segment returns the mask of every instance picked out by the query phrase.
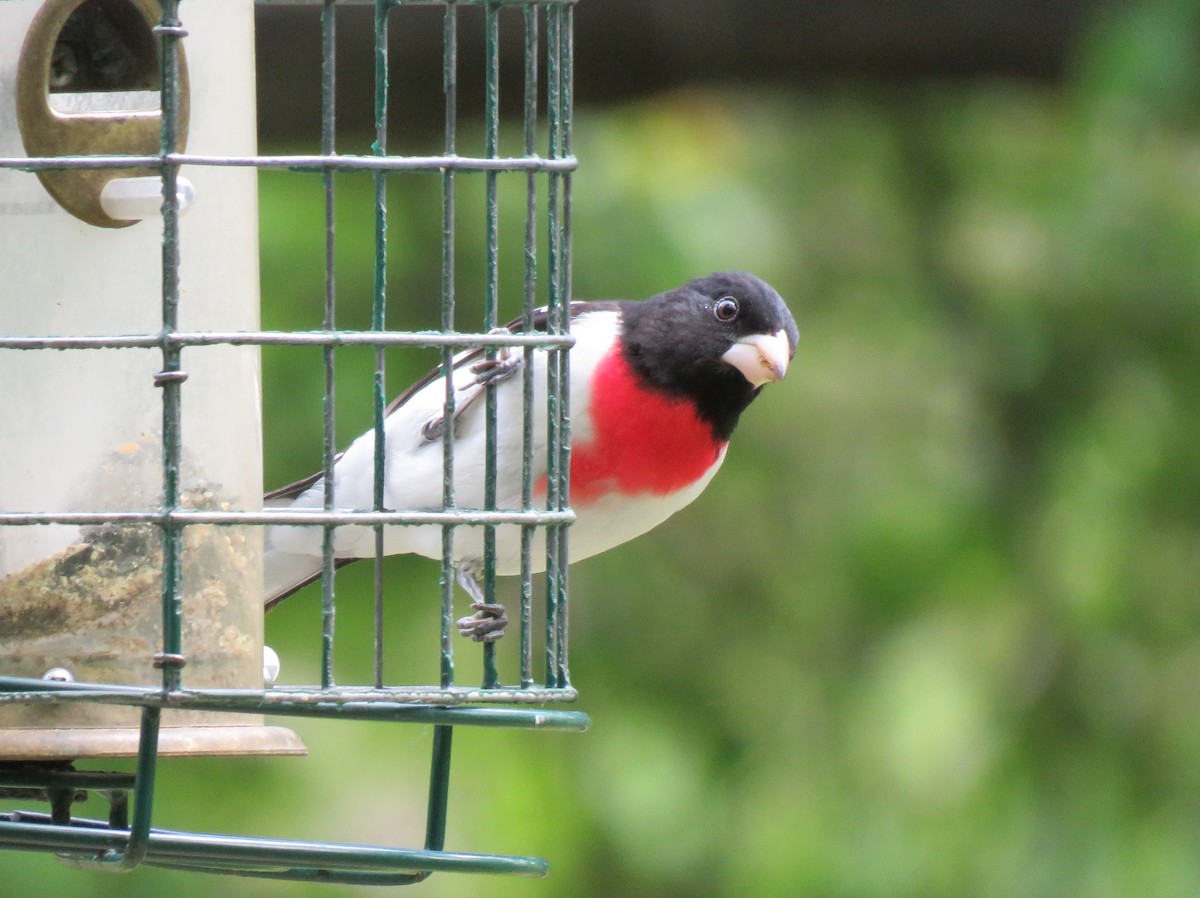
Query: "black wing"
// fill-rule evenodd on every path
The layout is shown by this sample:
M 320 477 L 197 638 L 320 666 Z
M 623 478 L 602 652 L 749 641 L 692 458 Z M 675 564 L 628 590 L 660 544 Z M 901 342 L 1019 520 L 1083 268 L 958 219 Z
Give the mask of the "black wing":
M 443 375 L 443 366 L 439 364 L 413 383 L 393 400 L 385 409 L 385 417 L 402 406 L 415 394 Z M 323 472 L 318 472 L 264 494 L 264 503 L 285 499 L 294 499 L 321 479 Z M 620 308 L 620 303 L 616 301 L 602 302 L 571 302 L 571 320 L 573 321 L 581 315 L 593 311 L 611 311 Z M 481 359 L 484 353 L 484 347 L 476 347 L 459 355 L 454 362 L 454 370 L 472 364 Z M 548 310 L 544 307 L 533 310 L 533 332 L 546 332 L 548 322 Z M 522 332 L 523 318 L 517 318 L 503 326 L 513 334 Z M 341 457 L 340 453 L 334 458 L 335 464 Z

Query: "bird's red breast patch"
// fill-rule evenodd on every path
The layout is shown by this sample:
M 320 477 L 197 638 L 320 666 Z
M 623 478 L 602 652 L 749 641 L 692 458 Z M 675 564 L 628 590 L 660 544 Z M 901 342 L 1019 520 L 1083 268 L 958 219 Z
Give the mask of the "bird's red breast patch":
M 571 503 L 585 504 L 608 493 L 663 495 L 685 487 L 700 479 L 718 460 L 725 444 L 714 437 L 711 426 L 699 418 L 692 403 L 646 387 L 626 362 L 618 342 L 598 364 L 592 378 L 588 411 L 594 429 L 591 442 L 573 445 L 571 457 Z

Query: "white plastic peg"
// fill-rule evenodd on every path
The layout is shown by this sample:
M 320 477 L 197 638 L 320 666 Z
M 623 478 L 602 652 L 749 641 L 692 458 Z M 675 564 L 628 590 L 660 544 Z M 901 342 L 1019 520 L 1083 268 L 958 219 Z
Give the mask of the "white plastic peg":
M 158 176 L 130 178 L 116 178 L 106 183 L 101 191 L 100 200 L 103 211 L 111 218 L 124 221 L 138 221 L 157 216 L 161 213 L 162 197 L 162 182 Z M 178 177 L 176 183 L 176 195 L 180 214 L 185 213 L 195 199 L 195 189 L 187 178 Z
M 263 650 L 263 664 L 264 684 L 265 688 L 271 688 L 275 683 L 280 672 L 280 660 L 278 655 L 271 647 L 264 645 Z

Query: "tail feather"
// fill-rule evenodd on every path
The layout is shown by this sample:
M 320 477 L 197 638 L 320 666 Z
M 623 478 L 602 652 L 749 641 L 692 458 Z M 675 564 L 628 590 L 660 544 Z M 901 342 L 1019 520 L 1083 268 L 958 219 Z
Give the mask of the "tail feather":
M 281 550 L 275 543 L 280 539 L 280 533 L 289 533 L 296 528 L 268 527 L 263 563 L 264 597 L 264 610 L 268 611 L 297 591 L 320 577 L 322 568 L 321 555 L 316 552 L 293 552 Z M 298 498 L 321 480 L 319 473 L 267 493 L 264 497 L 264 508 L 271 509 L 296 507 Z
M 296 591 L 319 577 L 321 573 L 321 558 L 316 556 L 283 552 L 268 545 L 264 555 L 263 571 L 264 575 L 264 600 L 265 610 L 269 610 Z
M 291 553 L 282 551 L 268 545 L 264 555 L 263 571 L 264 575 L 264 611 L 269 611 L 303 587 L 320 579 L 322 574 L 322 558 L 316 555 Z M 333 563 L 336 570 L 344 566 L 360 559 L 356 558 L 336 558 Z

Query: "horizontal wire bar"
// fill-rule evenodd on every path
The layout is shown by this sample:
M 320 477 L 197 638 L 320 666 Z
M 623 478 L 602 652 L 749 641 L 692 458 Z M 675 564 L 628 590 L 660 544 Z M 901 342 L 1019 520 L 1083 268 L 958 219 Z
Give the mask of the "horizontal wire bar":
M 174 861 L 217 869 L 223 866 L 277 870 L 291 868 L 333 870 L 371 869 L 376 870 L 448 871 L 544 876 L 549 868 L 546 862 L 538 858 L 413 849 L 178 832 L 151 829 L 146 863 Z M 16 822 L 0 819 L 0 846 L 59 852 L 101 852 L 105 849 L 122 849 L 129 838 L 128 830 Z M 65 856 L 64 861 L 71 863 L 74 859 Z
M 383 688 L 290 686 L 265 691 L 245 689 L 190 689 L 166 692 L 157 687 L 68 682 L 4 676 L 0 678 L 0 704 L 30 704 L 84 702 L 119 705 L 149 706 L 172 710 L 201 710 L 281 716 L 326 717 L 492 727 L 529 727 L 576 731 L 586 729 L 590 722 L 585 712 L 536 709 L 447 707 L 466 704 L 572 702 L 578 697 L 574 688 L 522 688 L 509 686 L 487 689 L 473 687 L 396 686 Z
M 31 171 L 157 167 L 161 165 L 183 165 L 245 167 L 309 172 L 340 171 L 444 172 L 449 170 L 483 172 L 570 172 L 578 169 L 577 159 L 572 156 L 550 159 L 538 156 L 492 158 L 451 155 L 421 156 L 378 156 L 328 155 L 230 156 L 171 153 L 163 155 L 71 155 L 40 157 L 0 157 L 0 169 Z
M 146 865 L 155 868 L 194 873 L 212 873 L 273 880 L 311 882 L 318 882 L 325 885 L 332 884 L 375 886 L 399 886 L 416 884 L 427 879 L 431 871 L 400 872 L 349 870 L 333 870 L 309 867 L 263 870 L 250 865 L 225 863 L 219 866 L 169 861 L 144 861 Z
M 114 524 L 139 523 L 166 525 L 350 525 L 430 525 L 569 524 L 574 522 L 575 514 L 571 511 L 480 510 L 463 508 L 438 511 L 311 510 L 217 511 L 182 509 L 164 511 L 76 512 L 0 512 L 0 526 L 17 526 L 59 524 L 84 526 Z
M 218 332 L 177 332 L 164 335 L 140 334 L 132 335 L 52 336 L 0 336 L 0 349 L 51 349 L 60 350 L 79 349 L 160 348 L 165 346 L 253 345 L 316 346 L 366 345 L 371 346 L 440 347 L 444 346 L 468 348 L 491 346 L 566 348 L 574 344 L 574 338 L 568 335 L 539 334 L 490 334 L 427 332 L 388 332 L 347 330 L 342 331 L 284 332 L 272 331 Z
M 362 713 L 369 708 L 389 709 L 393 714 L 400 708 L 407 708 L 411 715 L 424 714 L 420 709 L 424 704 L 440 706 L 429 710 L 429 716 L 420 718 L 421 722 L 432 723 L 468 720 L 477 725 L 501 725 L 510 718 L 503 713 L 504 709 L 487 709 L 486 715 L 472 715 L 467 708 L 456 709 L 456 716 L 449 718 L 433 716 L 448 704 L 573 702 L 578 698 L 574 688 L 528 688 L 503 685 L 488 689 L 458 686 L 442 687 L 420 686 L 394 686 L 371 689 L 360 687 L 340 687 L 335 690 L 320 690 L 315 687 L 284 686 L 261 694 L 261 701 L 250 705 L 247 712 L 308 715 L 307 707 L 326 712 L 335 705 L 345 709 L 345 713 Z M 585 716 L 533 717 L 532 725 L 558 729 L 583 728 L 588 722 Z M 214 702 L 223 707 L 229 699 L 226 695 L 214 694 Z M 557 715 L 574 714 L 578 712 L 553 712 Z
M 388 700 L 380 698 L 369 701 L 325 698 L 320 700 L 302 701 L 249 697 L 245 700 L 226 694 L 201 695 L 153 692 L 136 695 L 119 695 L 102 692 L 69 694 L 22 692 L 0 694 L 0 704 L 56 704 L 81 702 L 125 706 L 151 706 L 174 711 L 237 713 L 267 716 L 354 720 L 361 722 L 400 722 L 427 725 L 461 725 L 488 728 L 518 728 L 578 732 L 586 730 L 591 720 L 585 712 L 503 707 L 462 707 L 481 704 L 544 704 L 548 702 L 574 702 L 578 695 L 572 688 L 528 690 L 500 686 L 492 689 L 448 690 L 443 693 L 424 692 L 417 687 L 397 687 L 396 694 Z

